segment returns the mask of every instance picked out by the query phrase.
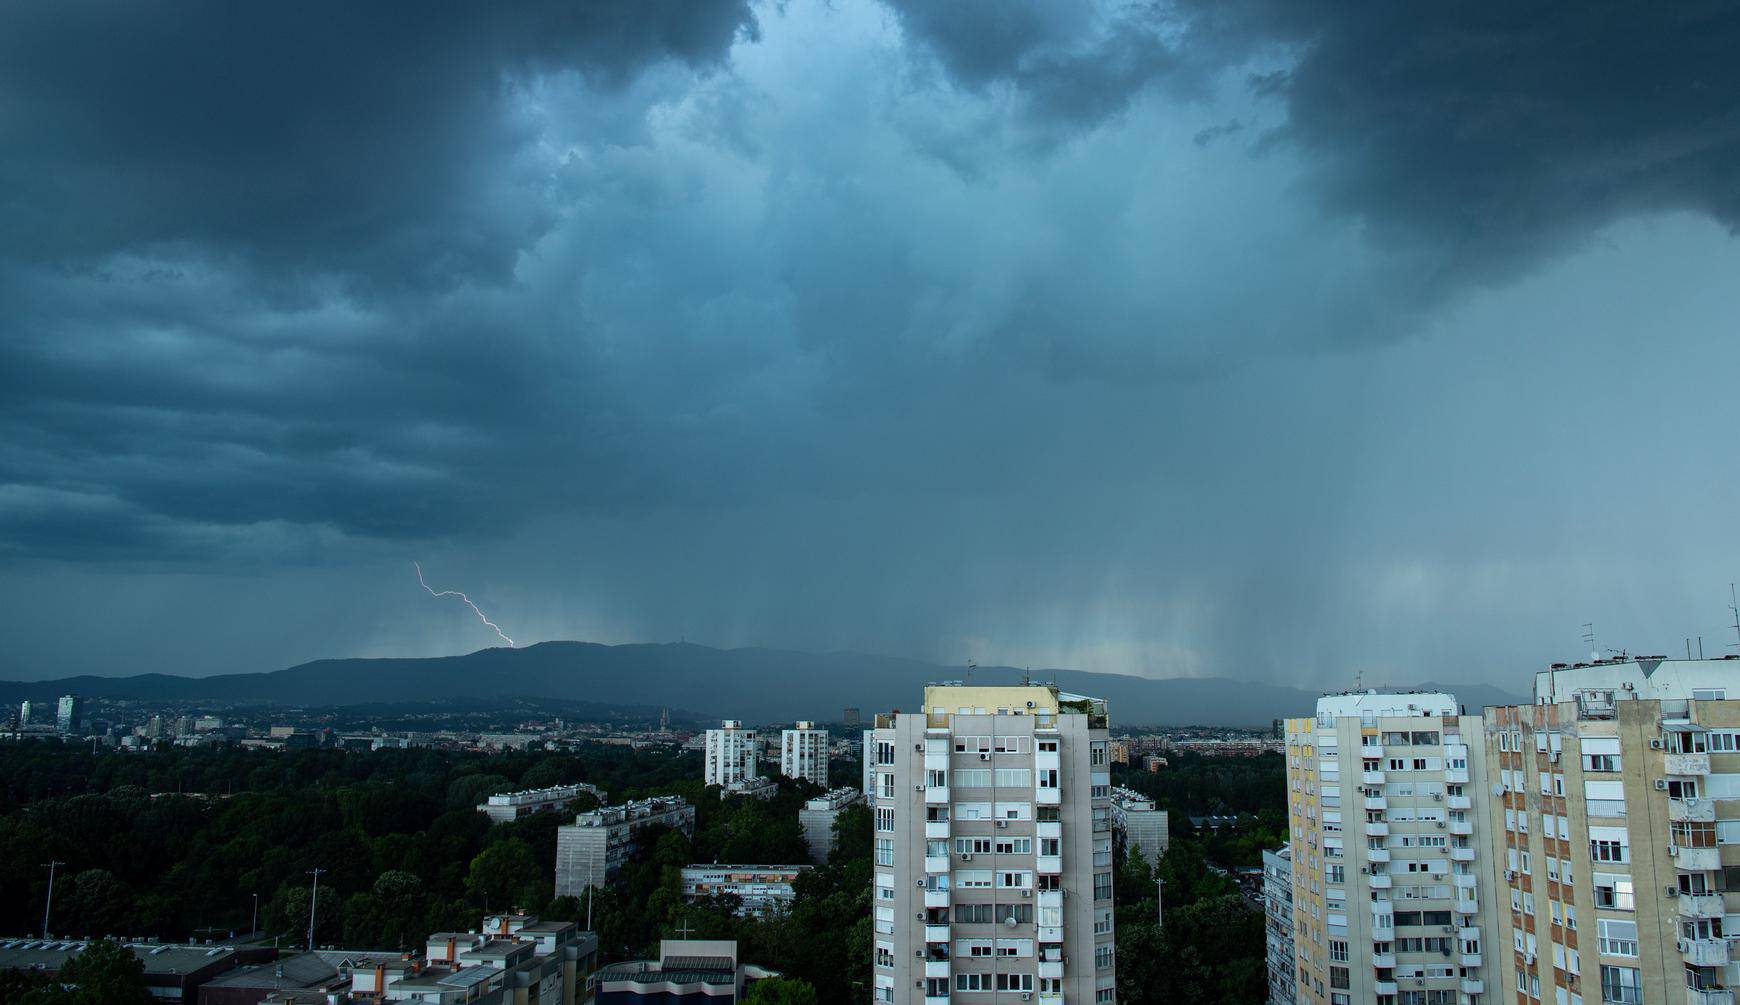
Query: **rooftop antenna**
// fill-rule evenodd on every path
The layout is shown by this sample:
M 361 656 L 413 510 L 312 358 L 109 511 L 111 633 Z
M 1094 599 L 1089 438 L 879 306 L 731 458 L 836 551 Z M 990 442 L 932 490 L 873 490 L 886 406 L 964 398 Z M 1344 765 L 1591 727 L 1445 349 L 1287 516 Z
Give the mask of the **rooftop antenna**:
M 1585 642 L 1589 645 L 1591 661 L 1598 661 L 1601 657 L 1596 641 L 1596 635 L 1593 623 L 1584 623 L 1583 627 L 1584 631 L 1582 637 Z
M 969 660 L 967 666 L 964 684 L 965 683 L 970 683 L 972 672 L 978 668 L 975 660 Z
M 1734 618 L 1733 625 L 1736 635 L 1737 642 L 1728 646 L 1740 652 L 1740 603 L 1736 599 L 1735 583 L 1731 582 L 1730 587 L 1731 600 L 1730 609 Z

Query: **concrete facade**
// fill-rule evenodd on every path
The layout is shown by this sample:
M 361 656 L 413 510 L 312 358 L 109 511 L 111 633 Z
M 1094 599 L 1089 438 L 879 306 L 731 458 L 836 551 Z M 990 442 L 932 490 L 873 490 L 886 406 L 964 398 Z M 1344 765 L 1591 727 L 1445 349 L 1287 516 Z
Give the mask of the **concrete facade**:
M 602 808 L 578 815 L 574 823 L 558 828 L 554 891 L 556 895 L 581 896 L 589 886 L 603 886 L 613 880 L 647 828 L 657 826 L 671 827 L 693 836 L 696 810 L 683 799 L 676 797 L 655 797 L 618 806 Z
M 835 846 L 836 838 L 834 827 L 840 812 L 847 807 L 863 801 L 864 793 L 851 787 L 842 787 L 808 800 L 799 813 L 799 821 L 812 860 L 819 863 L 825 863 Z
M 1030 999 L 1042 1002 L 1115 1002 L 1109 757 L 1105 703 L 1059 693 L 1053 686 L 928 686 L 922 711 L 878 718 L 868 753 L 873 781 L 873 1001 L 943 1005 L 956 996 L 972 1001 L 974 991 L 991 992 L 986 1000 Z
M 828 787 L 829 751 L 830 736 L 826 730 L 815 728 L 814 722 L 798 721 L 794 728 L 781 730 L 781 774 L 790 778 L 807 780 L 824 788 Z
M 1296 963 L 1293 940 L 1293 906 L 1291 846 L 1284 846 L 1276 850 L 1266 850 L 1263 854 L 1263 897 L 1265 917 L 1265 952 L 1269 985 L 1268 1005 L 1295 1005 Z
M 1158 809 L 1154 800 L 1131 789 L 1119 787 L 1112 790 L 1111 811 L 1114 833 L 1123 844 L 1128 855 L 1131 850 L 1139 851 L 1149 865 L 1156 865 L 1169 846 L 1169 816 L 1167 811 Z
M 728 786 L 734 782 L 757 779 L 759 774 L 755 751 L 756 733 L 736 720 L 724 720 L 719 728 L 706 730 L 704 752 L 705 759 L 704 778 L 707 785 Z

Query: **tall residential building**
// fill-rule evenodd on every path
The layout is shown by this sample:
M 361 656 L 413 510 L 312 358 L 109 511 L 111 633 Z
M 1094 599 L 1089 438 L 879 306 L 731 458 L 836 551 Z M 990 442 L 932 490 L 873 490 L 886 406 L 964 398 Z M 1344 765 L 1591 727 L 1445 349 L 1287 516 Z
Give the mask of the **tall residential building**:
M 28 726 L 32 723 L 33 710 L 31 701 L 26 700 L 21 702 L 18 721 L 19 729 Z
M 1302 1005 L 1480 1005 L 1487 1001 L 1485 943 L 1493 915 L 1491 834 L 1479 798 L 1488 783 L 1482 717 L 1461 715 L 1454 697 L 1443 693 L 1381 694 L 1369 691 L 1320 698 L 1315 717 L 1287 720 L 1286 743 L 1296 969 L 1295 1000 Z
M 1727 940 L 1740 935 L 1740 661 L 1643 657 L 1556 666 L 1535 676 L 1534 704 L 1487 709 L 1488 821 L 1500 847 L 1496 991 L 1519 1002 L 1732 1005 L 1740 977 Z
M 1105 703 L 1041 685 L 971 686 L 954 684 L 926 687 L 922 711 L 879 718 L 870 740 L 875 886 L 874 903 L 873 1000 L 934 1005 L 977 999 L 973 991 L 1055 1003 L 1115 1002 L 1109 759 Z
M 813 861 L 823 863 L 827 861 L 836 844 L 835 822 L 843 810 L 862 801 L 865 795 L 856 788 L 847 786 L 835 789 L 807 801 L 799 812 L 799 822 Z
M 739 720 L 723 720 L 720 728 L 707 730 L 705 734 L 705 784 L 725 786 L 737 781 L 759 777 L 755 751 L 755 731 L 745 728 Z
M 696 809 L 678 796 L 660 796 L 578 814 L 574 823 L 558 827 L 554 890 L 556 895 L 580 896 L 589 886 L 604 886 L 616 877 L 623 863 L 636 849 L 646 829 L 656 826 L 669 827 L 693 836 Z
M 790 778 L 807 780 L 826 788 L 828 784 L 830 736 L 826 729 L 817 729 L 812 721 L 797 721 L 794 728 L 781 730 L 781 774 Z
M 1284 844 L 1280 849 L 1263 851 L 1263 897 L 1265 917 L 1265 940 L 1269 990 L 1268 1005 L 1295 1005 L 1296 963 L 1293 940 L 1293 903 L 1291 847 Z
M 1169 846 L 1169 813 L 1159 809 L 1153 799 L 1131 789 L 1119 787 L 1112 790 L 1111 801 L 1111 813 L 1114 833 L 1123 844 L 1127 854 L 1132 850 L 1139 851 L 1149 865 L 1156 865 Z
M 83 720 L 83 701 L 77 695 L 66 695 L 59 698 L 57 705 L 56 727 L 58 732 L 65 734 L 73 733 Z

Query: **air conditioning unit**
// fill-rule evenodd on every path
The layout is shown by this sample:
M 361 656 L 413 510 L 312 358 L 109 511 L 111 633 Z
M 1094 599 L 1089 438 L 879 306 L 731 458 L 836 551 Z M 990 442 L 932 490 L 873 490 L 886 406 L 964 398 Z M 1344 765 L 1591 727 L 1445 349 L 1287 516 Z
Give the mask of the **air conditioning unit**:
M 1444 797 L 1443 793 L 1433 793 L 1432 797 L 1434 801 L 1443 801 Z
M 1664 896 L 1668 898 L 1676 898 L 1680 895 L 1677 886 L 1666 886 L 1664 889 Z
M 1455 928 L 1452 926 L 1443 926 L 1441 931 L 1445 934 L 1451 934 L 1455 932 Z
M 1549 752 L 1549 761 L 1552 763 L 1559 763 L 1561 756 L 1561 750 L 1553 750 Z
M 915 887 L 920 888 L 924 888 L 925 884 L 924 880 L 915 880 Z
M 1032 999 L 1032 993 L 1028 992 L 1022 992 L 1019 999 L 1023 1001 L 1028 1001 Z M 1033 702 L 1027 702 L 1029 707 L 1033 706 Z
M 973 857 L 972 853 L 961 853 L 960 857 L 962 861 L 971 861 Z
M 996 827 L 1000 829 L 1007 828 L 1009 822 L 1005 820 L 996 820 Z
M 924 784 L 920 783 L 915 785 L 915 791 L 921 792 L 925 791 L 926 787 Z
M 978 754 L 981 761 L 991 761 L 991 755 L 987 752 L 982 752 Z
M 1664 749 L 1664 741 L 1660 738 L 1652 738 L 1649 742 L 1650 749 L 1656 750 L 1660 750 Z
M 1447 824 L 1443 821 L 1437 821 L 1436 825 L 1438 829 L 1445 829 Z
M 1653 784 L 1655 789 L 1659 791 L 1666 791 L 1668 787 L 1668 783 L 1666 779 L 1658 779 L 1660 778 L 1654 780 Z
M 1027 708 L 1035 708 L 1035 702 L 1030 700 L 1025 703 Z M 1024 1000 L 1026 997 L 1024 994 Z
M 915 950 L 915 958 L 923 958 L 924 954 L 923 950 Z
M 1516 871 L 1507 868 L 1503 873 L 1504 879 L 1508 882 L 1514 881 L 1516 877 Z
M 1020 892 L 1023 898 L 1031 898 L 1032 894 L 1032 890 L 1024 889 Z

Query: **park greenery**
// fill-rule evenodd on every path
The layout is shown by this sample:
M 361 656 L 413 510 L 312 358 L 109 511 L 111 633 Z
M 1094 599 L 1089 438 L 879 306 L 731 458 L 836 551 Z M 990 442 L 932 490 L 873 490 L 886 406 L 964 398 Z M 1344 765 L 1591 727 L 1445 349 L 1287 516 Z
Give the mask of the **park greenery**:
M 756 1001 L 867 1002 L 872 951 L 870 814 L 859 806 L 840 815 L 838 844 L 829 861 L 802 874 L 791 911 L 764 919 L 737 917 L 732 897 L 685 903 L 678 870 L 693 862 L 771 863 L 808 861 L 796 811 L 818 787 L 785 779 L 771 801 L 727 797 L 703 787 L 698 754 L 592 745 L 573 753 L 476 753 L 430 750 L 280 752 L 217 747 L 118 754 L 34 741 L 0 749 L 0 935 L 40 931 L 49 860 L 60 862 L 50 928 L 59 936 L 185 939 L 225 938 L 250 931 L 257 906 L 259 937 L 288 948 L 306 944 L 313 869 L 321 869 L 315 942 L 358 949 L 419 949 L 428 932 L 473 929 L 488 912 L 521 911 L 579 923 L 598 932 L 603 961 L 646 958 L 668 937 L 736 938 L 742 959 L 782 971 L 788 979 L 763 986 Z M 1158 775 L 1119 770 L 1117 781 L 1149 793 L 1173 812 L 1173 846 L 1158 864 L 1118 852 L 1116 884 L 1121 1002 L 1248 1002 L 1262 997 L 1262 919 L 1219 867 L 1248 865 L 1285 835 L 1278 764 L 1183 758 Z M 674 830 L 650 833 L 613 886 L 586 899 L 551 896 L 556 831 L 573 813 L 548 813 L 495 825 L 474 808 L 489 793 L 580 781 L 600 786 L 613 802 L 657 794 L 685 795 L 698 809 L 693 837 Z M 16 987 L 0 981 L 0 1003 L 82 1005 L 58 987 Z M 1196 835 L 1184 817 L 1204 813 L 1249 813 L 1237 828 Z M 1156 924 L 1156 877 L 1164 880 L 1165 924 Z M 858 766 L 842 761 L 834 774 L 855 780 Z M 591 808 L 584 796 L 569 811 Z

